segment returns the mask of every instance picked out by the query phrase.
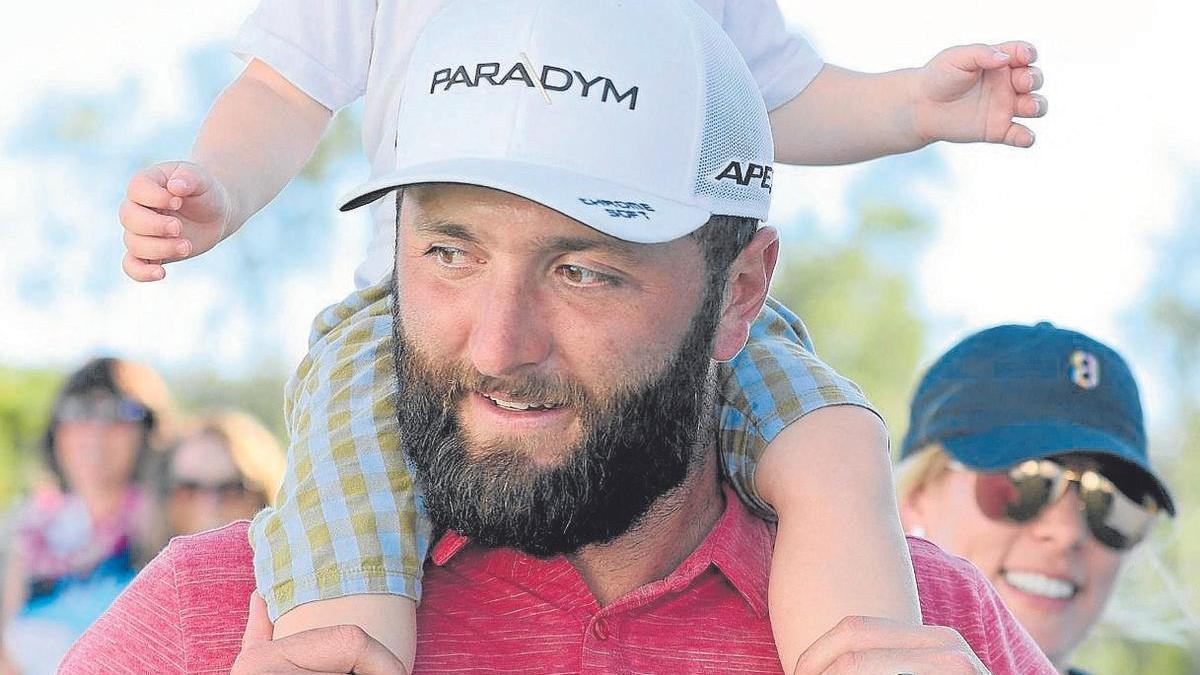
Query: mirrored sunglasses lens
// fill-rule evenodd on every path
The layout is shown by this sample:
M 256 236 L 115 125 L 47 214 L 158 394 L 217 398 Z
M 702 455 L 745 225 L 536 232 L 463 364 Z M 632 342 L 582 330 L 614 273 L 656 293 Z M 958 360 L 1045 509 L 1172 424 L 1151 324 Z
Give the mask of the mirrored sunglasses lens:
M 1036 476 L 1026 476 L 1016 479 L 1007 474 L 981 474 L 978 479 L 976 494 L 977 502 L 983 514 L 992 519 L 999 520 L 1005 519 L 1024 523 L 1036 516 L 1047 502 L 1053 489 L 1053 484 L 1051 480 Z
M 123 400 L 117 405 L 116 412 L 116 419 L 123 422 L 142 422 L 147 418 L 148 410 L 146 407 L 135 401 L 129 400 Z
M 1139 504 L 1122 493 L 1110 482 L 1093 472 L 1086 472 L 1081 480 L 1080 495 L 1089 528 L 1098 541 L 1114 550 L 1125 550 L 1139 543 L 1149 532 L 1157 516 L 1157 509 Z
M 1032 461 L 1018 466 L 1006 473 L 979 475 L 976 491 L 976 498 L 982 512 L 991 519 L 1004 519 L 1016 522 L 1025 522 L 1034 518 L 1054 497 L 1056 480 L 1061 476 L 1061 469 L 1052 463 Z
M 1017 478 L 1010 478 L 1011 485 L 1017 496 L 1007 507 L 1005 515 L 1010 519 L 1019 522 L 1025 522 L 1037 516 L 1040 511 L 1053 499 L 1054 485 L 1054 479 L 1041 475 L 1024 475 Z

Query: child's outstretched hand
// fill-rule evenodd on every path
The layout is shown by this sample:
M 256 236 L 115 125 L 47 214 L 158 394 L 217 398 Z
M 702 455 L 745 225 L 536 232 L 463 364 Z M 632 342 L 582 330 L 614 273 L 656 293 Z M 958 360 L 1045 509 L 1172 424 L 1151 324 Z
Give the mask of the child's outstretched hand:
M 228 192 L 208 171 L 194 163 L 173 161 L 156 164 L 135 174 L 128 183 L 127 194 L 119 209 L 119 218 L 124 230 L 124 241 L 127 251 L 122 263 L 124 272 L 135 281 L 156 281 L 165 278 L 164 264 L 196 256 L 209 250 L 227 236 L 232 208 Z
M 995 45 L 972 45 L 952 47 L 941 52 L 916 72 L 914 95 L 915 100 L 914 121 L 916 132 L 927 143 L 936 141 L 1001 143 L 1017 147 L 1030 147 L 1034 141 L 1034 132 L 1012 119 L 1041 117 L 1047 110 L 1047 101 L 1043 96 L 1032 93 L 1043 85 L 1043 76 L 1040 69 L 1031 65 L 1037 58 L 1036 49 L 1030 43 L 1014 41 Z

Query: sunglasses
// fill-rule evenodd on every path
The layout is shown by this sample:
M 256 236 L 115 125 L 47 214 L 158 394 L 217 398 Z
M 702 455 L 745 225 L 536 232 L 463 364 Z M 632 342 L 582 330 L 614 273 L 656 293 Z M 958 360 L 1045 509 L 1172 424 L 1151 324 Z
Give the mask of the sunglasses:
M 211 494 L 223 502 L 231 502 L 239 500 L 249 495 L 251 491 L 239 480 L 228 481 L 220 483 L 207 483 L 190 479 L 174 479 L 170 486 L 170 491 L 173 496 L 178 496 L 188 499 L 193 499 L 202 494 Z
M 1094 466 L 1068 466 L 1050 459 L 1025 461 L 1005 472 L 991 473 L 977 472 L 957 462 L 951 463 L 954 469 L 976 474 L 975 497 L 982 514 L 993 520 L 1023 523 L 1036 519 L 1045 509 L 1059 500 L 1073 484 L 1077 488 L 1084 519 L 1091 534 L 1102 544 L 1111 549 L 1121 551 L 1130 549 L 1146 537 L 1158 516 L 1159 506 L 1150 495 L 1143 495 L 1139 502 L 1127 495 Z
M 62 400 L 55 414 L 57 421 L 69 423 L 73 422 L 96 421 L 111 423 L 142 423 L 149 418 L 150 412 L 147 407 L 133 400 L 108 396 L 99 397 L 91 396 L 71 396 Z

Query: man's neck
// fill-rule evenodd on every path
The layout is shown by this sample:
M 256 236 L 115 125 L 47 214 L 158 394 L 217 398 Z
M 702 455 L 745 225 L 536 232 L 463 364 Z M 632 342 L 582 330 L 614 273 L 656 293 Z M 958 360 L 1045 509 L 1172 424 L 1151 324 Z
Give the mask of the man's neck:
M 637 588 L 667 576 L 699 546 L 723 513 L 724 499 L 718 480 L 715 453 L 709 449 L 701 465 L 694 468 L 682 486 L 656 501 L 640 525 L 608 544 L 589 546 L 568 557 L 585 581 L 601 606 L 605 606 Z

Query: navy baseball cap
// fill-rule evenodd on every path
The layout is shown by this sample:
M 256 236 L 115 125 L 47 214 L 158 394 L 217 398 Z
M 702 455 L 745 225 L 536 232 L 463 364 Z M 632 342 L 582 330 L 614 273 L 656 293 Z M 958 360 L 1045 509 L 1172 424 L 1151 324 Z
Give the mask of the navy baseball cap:
M 1172 515 L 1176 512 L 1169 490 L 1150 464 L 1138 387 L 1124 359 L 1111 348 L 1083 334 L 1043 322 L 1036 325 L 1001 325 L 973 334 L 955 346 L 929 368 L 912 397 L 909 428 L 901 446 L 902 460 L 931 444 L 941 444 L 952 457 L 973 470 L 990 471 L 1005 469 L 1023 462 L 1073 451 L 1109 455 L 1140 471 L 1158 505 Z

